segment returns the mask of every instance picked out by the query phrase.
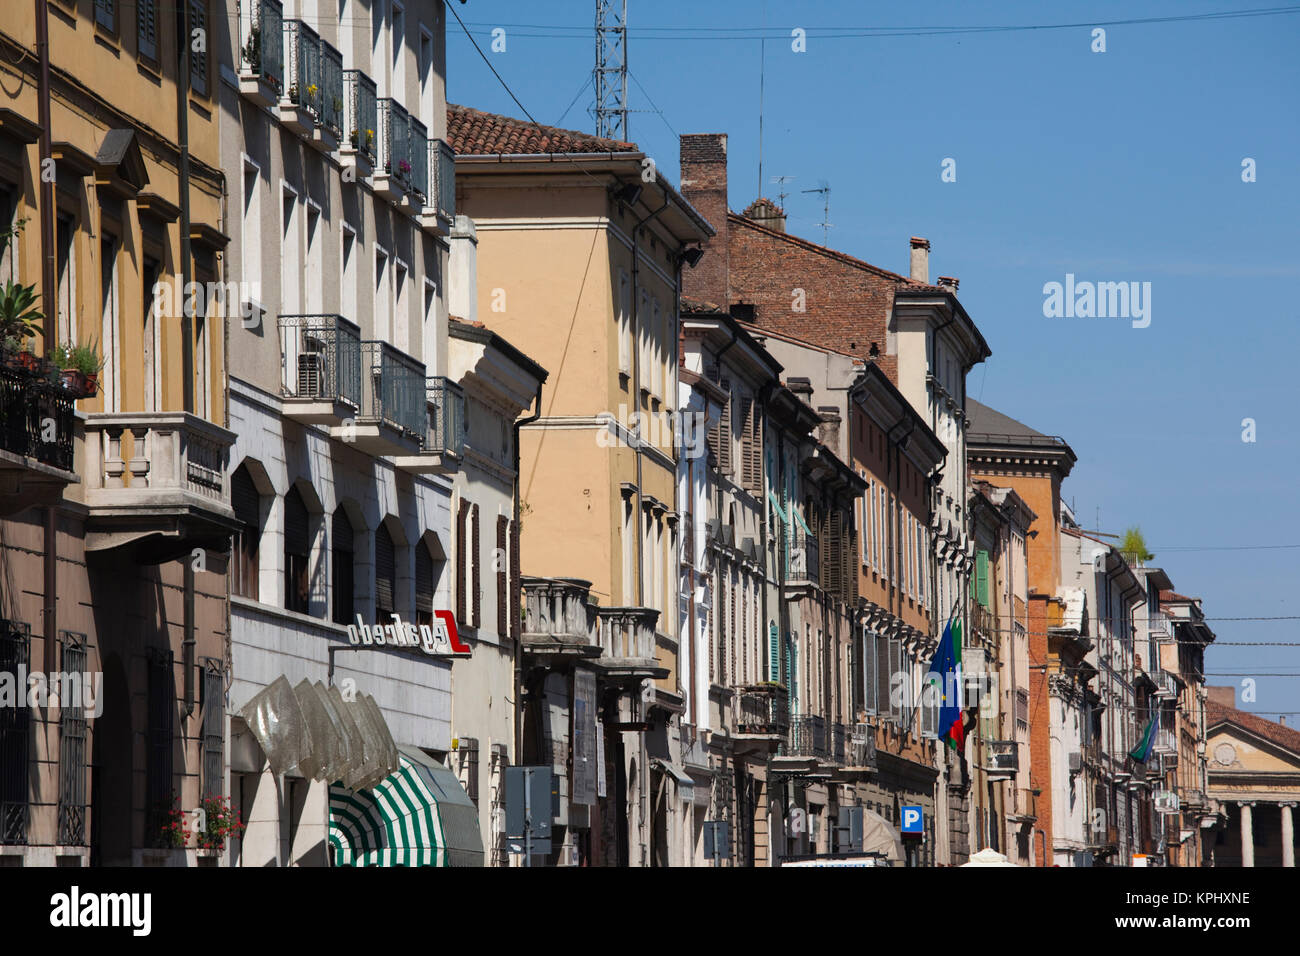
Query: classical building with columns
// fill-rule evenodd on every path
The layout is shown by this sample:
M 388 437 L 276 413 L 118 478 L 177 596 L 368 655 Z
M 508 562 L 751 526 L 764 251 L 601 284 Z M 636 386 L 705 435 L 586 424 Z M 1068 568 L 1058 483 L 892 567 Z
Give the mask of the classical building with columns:
M 1206 705 L 1208 773 L 1208 798 L 1219 803 L 1221 824 L 1215 839 L 1205 841 L 1214 866 L 1295 866 L 1296 851 L 1294 817 L 1300 798 L 1300 730 L 1231 707 L 1232 688 L 1210 688 L 1210 698 Z

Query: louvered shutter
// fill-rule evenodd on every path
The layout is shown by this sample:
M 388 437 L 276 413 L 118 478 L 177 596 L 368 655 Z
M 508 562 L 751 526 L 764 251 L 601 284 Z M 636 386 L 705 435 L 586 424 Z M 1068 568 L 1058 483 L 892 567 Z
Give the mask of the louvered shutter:
M 727 401 L 722 410 L 719 427 L 718 448 L 718 467 L 721 472 L 728 475 L 732 474 L 732 453 L 734 438 L 732 427 L 732 400 L 730 379 L 723 377 L 720 382 L 720 386 L 728 395 Z
M 872 633 L 871 638 L 875 647 L 876 689 L 876 713 L 882 717 L 892 716 L 891 697 L 891 670 L 888 637 L 879 633 Z
M 503 559 L 506 554 L 509 520 L 503 514 L 497 517 L 496 550 L 493 563 L 497 578 L 497 632 L 503 635 L 508 632 L 508 575 L 507 564 Z
M 395 609 L 396 556 L 393 540 L 385 525 L 381 524 L 377 530 L 375 536 L 376 609 L 381 618 L 391 616 Z
M 779 630 L 776 622 L 769 622 L 768 647 L 768 668 L 767 679 L 774 682 L 781 682 L 781 677 L 779 653 Z
M 456 601 L 455 606 L 456 619 L 458 624 L 464 624 L 466 620 L 466 521 L 468 509 L 467 503 L 462 499 L 458 504 L 455 550 L 456 565 L 455 572 Z
M 859 540 L 857 535 L 853 534 L 847 524 L 843 527 L 841 538 L 843 546 L 844 559 L 842 569 L 843 576 L 841 590 L 844 602 L 855 606 L 858 598 L 858 589 L 860 569 L 859 554 Z M 844 517 L 848 518 L 848 513 L 844 512 Z
M 761 442 L 759 438 L 758 419 L 758 405 L 750 395 L 741 398 L 740 409 L 743 430 L 742 439 L 742 485 L 754 494 L 761 493 L 762 480 Z
M 981 549 L 977 554 L 976 570 L 977 590 L 976 598 L 981 607 L 989 608 L 989 552 Z
M 518 638 L 521 626 L 520 592 L 521 588 L 520 551 L 520 545 L 519 522 L 512 519 L 510 523 L 509 539 L 510 543 L 510 598 L 508 603 L 510 616 L 510 623 L 509 632 L 512 638 Z
M 208 90 L 208 58 L 206 41 L 198 45 L 203 48 L 196 50 L 194 40 L 195 31 L 203 31 L 199 36 L 207 37 L 207 12 L 205 0 L 190 0 L 190 35 L 184 39 L 189 46 L 190 68 L 190 81 L 192 89 L 201 95 L 207 96 Z
M 157 60 L 157 0 L 138 0 L 137 7 L 137 24 L 138 52 L 143 56 L 151 60 Z
M 285 532 L 284 545 L 286 553 L 298 556 L 306 556 L 309 551 L 309 514 L 298 490 L 295 486 L 285 495 Z
M 472 507 L 472 522 L 473 528 L 471 542 L 472 570 L 472 585 L 471 626 L 477 628 L 481 626 L 481 600 L 482 590 L 480 556 L 480 548 L 481 538 L 480 529 L 479 506 L 475 503 Z
M 869 715 L 876 715 L 878 706 L 878 687 L 876 671 L 878 660 L 875 634 L 871 632 L 864 632 L 862 636 L 862 671 L 863 691 L 862 702 L 863 710 Z

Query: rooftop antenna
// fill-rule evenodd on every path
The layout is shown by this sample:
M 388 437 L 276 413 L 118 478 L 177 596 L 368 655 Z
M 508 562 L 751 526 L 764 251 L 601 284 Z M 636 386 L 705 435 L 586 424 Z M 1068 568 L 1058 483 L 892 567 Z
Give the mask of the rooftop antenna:
M 773 176 L 770 183 L 778 185 L 778 193 L 779 205 L 784 212 L 786 198 L 790 193 L 784 189 L 784 185 L 797 177 L 791 176 Z
M 596 136 L 628 142 L 627 120 L 627 0 L 596 0 L 596 72 Z
M 823 228 L 823 245 L 828 245 L 828 230 L 834 226 L 829 221 L 829 197 L 831 189 L 825 179 L 819 181 L 819 186 L 815 188 L 802 190 L 803 193 L 818 193 L 822 194 L 824 201 L 824 213 L 823 222 L 816 224 Z

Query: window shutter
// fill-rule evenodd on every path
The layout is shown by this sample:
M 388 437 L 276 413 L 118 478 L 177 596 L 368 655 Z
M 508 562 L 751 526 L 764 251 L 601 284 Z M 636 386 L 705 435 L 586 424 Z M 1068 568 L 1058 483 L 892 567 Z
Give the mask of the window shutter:
M 471 511 L 472 524 L 473 528 L 471 538 L 472 574 L 472 587 L 471 626 L 477 628 L 481 626 L 481 604 L 482 588 L 480 554 L 481 538 L 480 529 L 479 505 L 473 504 Z
M 871 632 L 864 632 L 862 636 L 863 659 L 862 666 L 862 681 L 863 691 L 862 702 L 863 710 L 869 715 L 876 715 L 878 706 L 877 659 L 876 636 Z
M 285 531 L 284 546 L 286 554 L 304 556 L 309 553 L 309 514 L 297 488 L 293 486 L 285 496 Z
M 518 522 L 512 519 L 510 523 L 509 539 L 510 543 L 510 598 L 508 604 L 510 616 L 510 623 L 509 632 L 512 638 L 518 638 L 521 626 L 520 592 L 521 586 L 520 553 L 520 538 Z
M 421 543 L 416 545 L 415 568 L 415 596 L 417 616 L 425 618 L 431 623 L 434 606 L 434 565 L 433 558 L 426 546 Z
M 333 622 L 341 624 L 354 623 L 354 530 L 344 509 L 341 505 L 336 510 L 332 518 L 331 539 L 332 582 L 333 592 Z
M 976 571 L 977 585 L 977 600 L 982 607 L 989 608 L 989 552 L 980 549 L 977 553 Z
M 193 40 L 195 30 L 202 30 L 205 37 L 207 32 L 207 13 L 205 0 L 190 0 L 190 35 L 184 39 L 189 46 L 191 88 L 205 97 L 208 92 L 208 62 L 205 42 L 202 50 L 195 50 Z
M 457 623 L 464 625 L 466 618 L 466 529 L 468 505 L 463 499 L 458 504 L 455 552 L 456 560 L 455 578 L 456 594 L 455 610 Z
M 509 519 L 502 515 L 498 515 L 496 533 L 496 550 L 493 563 L 496 570 L 497 582 L 497 632 L 503 635 L 508 633 L 508 585 L 509 581 L 508 566 L 503 559 L 506 554 L 508 534 Z
M 741 485 L 748 490 L 753 488 L 753 466 L 751 456 L 751 438 L 753 409 L 753 400 L 749 395 L 740 396 L 738 411 L 740 416 L 742 430 L 741 439 Z
M 390 615 L 394 612 L 396 559 L 394 542 L 386 527 L 382 523 L 375 533 L 376 601 L 376 610 L 382 615 Z
M 842 537 L 845 547 L 845 557 L 842 574 L 844 575 L 842 589 L 845 602 L 851 605 L 856 605 L 858 599 L 860 570 L 859 543 L 858 537 L 850 532 L 849 527 L 844 527 Z
M 776 622 L 769 622 L 768 649 L 768 670 L 767 679 L 774 682 L 781 682 L 780 664 L 779 631 Z
M 732 474 L 732 453 L 734 440 L 731 409 L 733 403 L 730 380 L 724 377 L 720 382 L 720 386 L 728 395 L 727 401 L 723 408 L 719 426 L 718 451 L 718 467 L 721 472 L 728 475 Z
M 140 54 L 152 60 L 157 60 L 156 12 L 157 0 L 138 0 L 137 9 L 138 43 L 138 50 Z

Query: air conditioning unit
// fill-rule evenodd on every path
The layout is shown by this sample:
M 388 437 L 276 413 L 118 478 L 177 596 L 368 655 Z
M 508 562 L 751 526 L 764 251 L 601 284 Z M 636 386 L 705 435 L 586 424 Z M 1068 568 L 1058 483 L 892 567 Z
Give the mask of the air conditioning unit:
M 1082 772 L 1083 764 L 1081 751 L 1068 753 L 1068 761 L 1069 773 L 1073 775 Z
M 994 770 L 1014 772 L 1018 771 L 1018 760 L 1016 751 L 997 752 L 992 754 L 991 766 Z
M 1171 814 L 1178 813 L 1180 809 L 1178 794 L 1174 791 L 1164 790 L 1156 790 L 1153 795 L 1155 809 L 1157 813 Z

